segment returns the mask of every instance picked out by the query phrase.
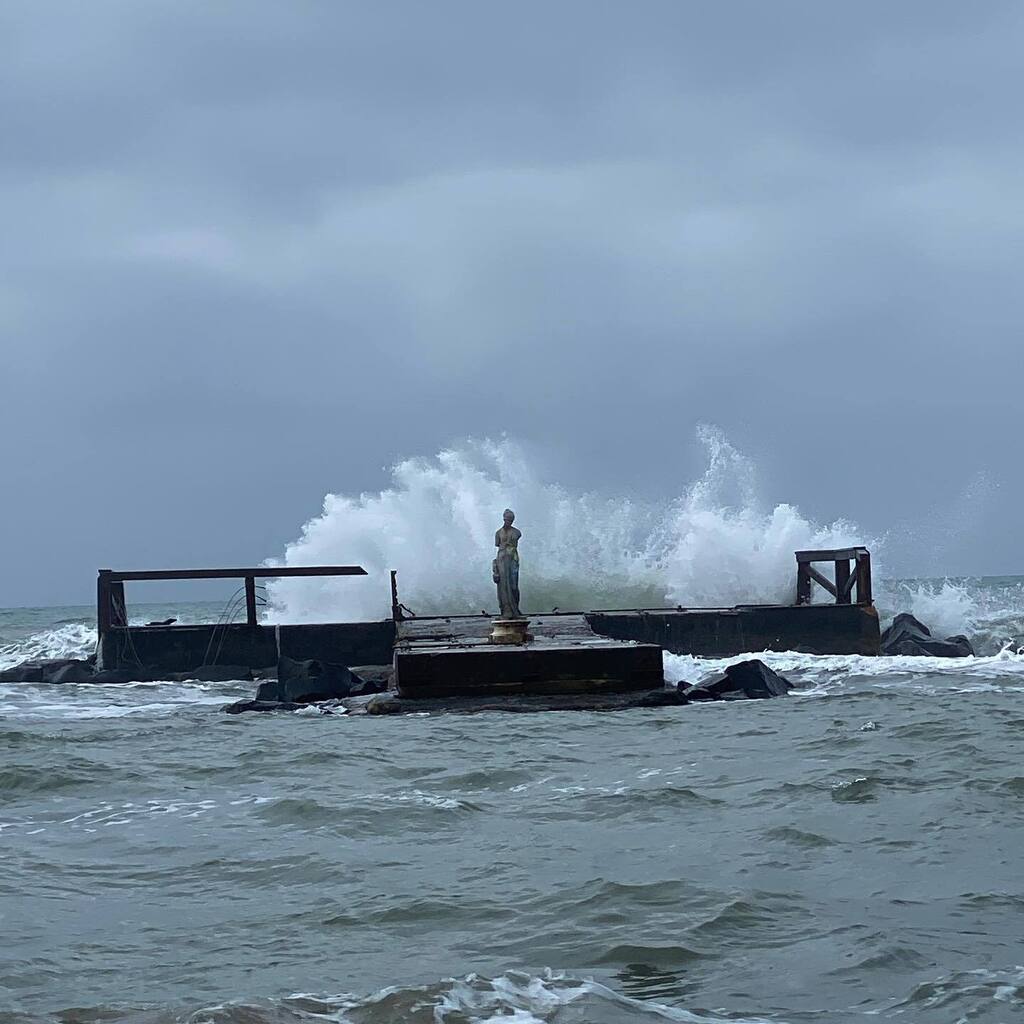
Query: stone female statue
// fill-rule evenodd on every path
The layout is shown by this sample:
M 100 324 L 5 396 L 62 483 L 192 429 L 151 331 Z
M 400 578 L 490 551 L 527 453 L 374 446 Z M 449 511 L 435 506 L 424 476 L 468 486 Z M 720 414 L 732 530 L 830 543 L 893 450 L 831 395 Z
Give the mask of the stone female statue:
M 503 515 L 504 526 L 496 532 L 495 539 L 497 554 L 492 565 L 493 580 L 496 585 L 501 619 L 517 619 L 522 617 L 519 606 L 519 562 L 518 543 L 522 535 L 520 530 L 512 526 L 515 516 L 512 510 L 506 509 Z

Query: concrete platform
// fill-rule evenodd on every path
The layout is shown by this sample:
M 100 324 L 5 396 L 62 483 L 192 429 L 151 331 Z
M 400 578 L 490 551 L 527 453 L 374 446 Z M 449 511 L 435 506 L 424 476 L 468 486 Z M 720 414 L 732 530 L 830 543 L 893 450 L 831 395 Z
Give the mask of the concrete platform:
M 480 615 L 369 622 L 258 626 L 241 623 L 188 625 L 109 627 L 100 633 L 98 667 L 105 670 L 139 670 L 143 679 L 161 672 L 187 672 L 208 664 L 245 666 L 254 670 L 276 665 L 281 657 L 296 659 L 312 658 L 348 665 L 390 665 L 396 648 L 414 641 L 461 647 L 473 638 L 484 639 L 491 629 L 491 617 Z M 675 654 L 720 657 L 771 650 L 823 654 L 878 654 L 880 632 L 877 612 L 872 605 L 741 606 L 729 609 L 647 609 L 530 616 L 531 630 L 538 639 L 603 638 L 652 644 Z
M 662 649 L 656 645 L 597 637 L 582 616 L 542 616 L 529 620 L 535 639 L 526 645 L 497 645 L 489 643 L 490 620 L 483 616 L 447 619 L 412 620 L 398 624 L 394 661 L 395 683 L 400 696 L 408 699 L 466 696 L 477 697 L 529 694 L 623 693 L 663 687 Z

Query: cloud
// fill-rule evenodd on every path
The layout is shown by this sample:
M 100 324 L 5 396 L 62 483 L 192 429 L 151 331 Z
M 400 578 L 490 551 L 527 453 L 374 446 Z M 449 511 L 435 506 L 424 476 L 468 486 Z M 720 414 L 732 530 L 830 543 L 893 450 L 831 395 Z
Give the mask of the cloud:
M 1024 201 L 1014 123 L 1023 14 L 1017 4 L 867 3 L 846 11 L 800 3 L 646 4 L 642 11 L 602 4 L 300 5 L 181 2 L 38 3 L 0 12 L 0 118 L 11 127 L 0 163 L 0 291 L 2 451 L 9 474 L 45 503 L 58 505 L 71 485 L 88 510 L 54 539 L 24 503 L 0 503 L 0 531 L 50 545 L 73 563 L 49 595 L 100 560 L 261 557 L 280 549 L 325 492 L 377 486 L 382 465 L 472 435 L 512 433 L 545 448 L 581 485 L 673 490 L 695 463 L 691 426 L 708 418 L 756 451 L 783 499 L 819 506 L 822 516 L 853 515 L 881 533 L 890 514 L 913 519 L 982 470 L 1002 477 L 1017 455 L 1020 297 L 1015 256 Z M 260 508 L 230 529 L 174 520 L 182 486 L 204 494 L 210 520 L 237 521 L 232 491 L 259 485 Z M 971 563 L 996 565 L 1015 535 L 1010 514 L 997 512 Z M 29 560 L 15 551 L 0 599 L 17 603 L 30 588 Z M 112 451 L 128 470 L 127 498 L 106 508 Z M 1008 478 L 999 493 L 1011 505 L 1021 490 Z M 902 454 L 904 437 L 922 457 Z

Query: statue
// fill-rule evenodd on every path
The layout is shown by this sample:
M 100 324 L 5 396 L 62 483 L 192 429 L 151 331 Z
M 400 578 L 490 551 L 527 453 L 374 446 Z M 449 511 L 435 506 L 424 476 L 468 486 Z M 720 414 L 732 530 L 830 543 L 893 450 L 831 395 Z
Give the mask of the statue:
M 501 619 L 518 619 L 522 618 L 519 606 L 519 564 L 518 543 L 522 535 L 520 530 L 513 526 L 515 515 L 511 509 L 506 509 L 503 515 L 504 525 L 496 532 L 495 539 L 497 554 L 492 564 L 492 577 L 496 586 Z

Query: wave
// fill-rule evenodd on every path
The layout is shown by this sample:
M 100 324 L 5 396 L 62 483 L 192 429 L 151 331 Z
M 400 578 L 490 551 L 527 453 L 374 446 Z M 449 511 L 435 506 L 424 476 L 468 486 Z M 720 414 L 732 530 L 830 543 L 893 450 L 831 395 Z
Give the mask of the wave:
M 746 603 L 791 603 L 795 598 L 795 550 L 865 544 L 873 551 L 876 603 L 883 620 L 909 610 L 941 636 L 967 632 L 990 654 L 1007 642 L 1024 643 L 1024 584 L 1014 579 L 998 585 L 976 579 L 886 581 L 885 562 L 889 553 L 900 563 L 902 552 L 889 552 L 890 538 L 874 538 L 849 519 L 819 524 L 788 502 L 769 506 L 758 493 L 756 466 L 714 426 L 698 427 L 697 438 L 705 453 L 705 470 L 674 499 L 658 503 L 577 491 L 543 478 L 523 447 L 513 440 L 467 440 L 428 458 L 406 458 L 392 468 L 390 486 L 376 493 L 326 495 L 321 514 L 308 521 L 275 565 L 358 563 L 367 568 L 369 579 L 295 579 L 270 581 L 268 621 L 300 622 L 382 618 L 390 614 L 389 570 L 398 570 L 401 600 L 419 614 L 474 613 L 495 608 L 490 569 L 498 511 L 513 506 L 523 531 L 523 608 L 528 611 L 637 607 L 726 607 Z
M 96 628 L 83 623 L 76 622 L 59 625 L 55 628 L 40 631 L 0 646 L 0 671 L 29 660 L 56 658 L 86 658 L 95 651 L 97 639 Z
M 322 513 L 308 521 L 280 559 L 265 564 L 289 566 L 359 562 L 370 577 L 268 580 L 267 622 L 351 621 L 384 618 L 390 614 L 389 570 L 398 569 L 401 600 L 419 614 L 477 612 L 496 606 L 490 570 L 498 511 L 511 504 L 525 533 L 523 541 L 523 607 L 528 611 L 634 607 L 727 607 L 744 603 L 791 603 L 795 598 L 795 550 L 867 544 L 874 556 L 876 606 L 884 623 L 899 611 L 910 611 L 940 636 L 967 633 L 981 654 L 995 654 L 1007 644 L 1024 645 L 1024 583 L 1019 579 L 886 580 L 886 560 L 904 561 L 891 538 L 873 538 L 849 519 L 819 524 L 788 502 L 769 506 L 758 493 L 756 466 L 715 427 L 700 426 L 696 436 L 705 453 L 705 470 L 672 501 L 654 502 L 577 491 L 544 479 L 522 446 L 512 440 L 467 440 L 428 458 L 406 458 L 392 468 L 390 486 L 376 493 L 325 496 Z M 86 657 L 96 649 L 96 630 L 88 621 L 65 621 L 0 646 L 0 670 L 30 659 Z M 173 613 L 183 622 L 217 620 L 218 611 L 193 606 L 154 610 L 157 618 Z
M 496 518 L 507 505 L 515 508 L 523 532 L 523 608 L 537 613 L 558 608 L 689 606 L 729 606 L 739 603 L 790 603 L 795 597 L 795 549 L 845 546 L 867 540 L 856 525 L 844 520 L 817 525 L 789 503 L 767 508 L 758 497 L 754 466 L 717 428 L 702 426 L 697 431 L 707 462 L 704 473 L 671 502 L 657 503 L 576 491 L 542 479 L 521 446 L 512 440 L 470 440 L 427 459 L 406 459 L 392 468 L 390 488 L 353 497 L 328 493 L 321 514 L 305 524 L 300 537 L 287 547 L 281 565 L 359 563 L 368 570 L 371 579 L 277 580 L 268 585 L 271 619 L 291 622 L 378 618 L 389 613 L 387 573 L 398 569 L 402 600 L 418 613 L 478 612 L 496 605 L 490 574 Z

